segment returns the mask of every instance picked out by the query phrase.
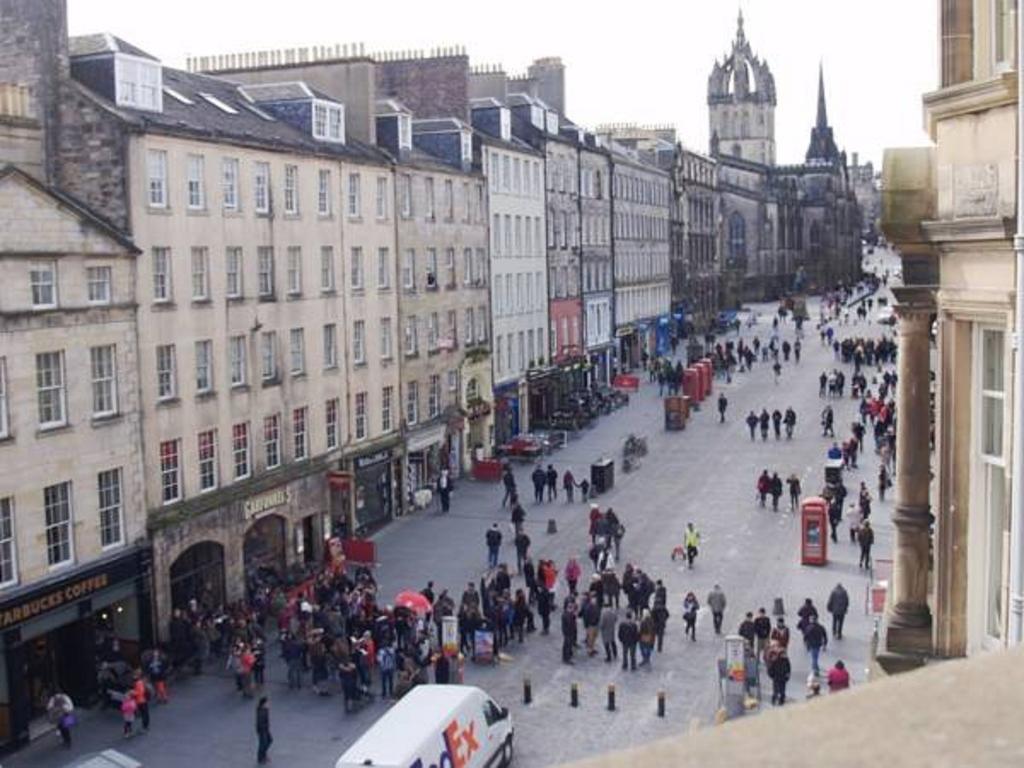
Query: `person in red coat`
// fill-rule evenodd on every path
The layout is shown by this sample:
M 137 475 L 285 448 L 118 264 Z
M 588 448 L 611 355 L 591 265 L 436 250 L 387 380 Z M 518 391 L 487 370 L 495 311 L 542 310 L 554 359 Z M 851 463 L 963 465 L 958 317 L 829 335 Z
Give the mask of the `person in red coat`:
M 834 666 L 827 672 L 827 682 L 830 694 L 850 687 L 850 675 L 842 660 L 837 660 Z

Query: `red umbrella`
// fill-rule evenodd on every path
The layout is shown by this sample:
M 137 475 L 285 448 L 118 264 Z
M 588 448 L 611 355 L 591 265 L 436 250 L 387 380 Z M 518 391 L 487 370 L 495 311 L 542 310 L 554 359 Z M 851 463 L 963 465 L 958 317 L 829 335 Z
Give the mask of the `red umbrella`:
M 429 600 L 424 596 L 417 592 L 407 590 L 399 593 L 395 599 L 395 606 L 402 607 L 414 611 L 420 615 L 428 613 L 432 610 L 432 606 Z

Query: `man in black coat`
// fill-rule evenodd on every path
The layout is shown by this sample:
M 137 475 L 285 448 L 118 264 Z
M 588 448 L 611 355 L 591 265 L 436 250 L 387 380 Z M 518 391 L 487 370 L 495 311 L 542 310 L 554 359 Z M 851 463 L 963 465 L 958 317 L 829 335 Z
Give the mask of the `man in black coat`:
M 832 634 L 834 638 L 841 639 L 843 634 L 843 626 L 845 618 L 849 608 L 849 595 L 841 583 L 838 583 L 829 596 L 826 607 L 828 612 L 832 614 Z
M 772 627 L 770 618 L 767 616 L 765 608 L 761 607 L 754 621 L 754 627 L 756 642 L 756 650 L 759 655 L 767 646 Z
M 563 636 L 562 655 L 562 661 L 566 664 L 573 664 L 573 654 L 577 639 L 577 621 L 575 605 L 570 602 L 562 615 L 561 626 Z
M 557 499 L 557 488 L 559 477 L 558 471 L 554 469 L 553 465 L 549 464 L 546 473 L 546 481 L 548 496 L 548 500 L 552 501 Z
M 632 612 L 627 612 L 625 620 L 620 623 L 618 629 L 618 639 L 622 647 L 622 669 L 626 670 L 628 665 L 632 671 L 636 671 L 637 667 L 636 658 L 636 650 L 639 637 L 639 628 L 635 620 Z
M 744 638 L 749 646 L 753 649 L 756 636 L 756 628 L 753 619 L 753 612 L 747 612 L 744 619 L 741 623 L 738 629 L 738 634 Z
M 534 488 L 535 496 L 535 503 L 541 503 L 544 501 L 544 491 L 547 481 L 547 474 L 539 463 L 533 472 L 531 476 Z

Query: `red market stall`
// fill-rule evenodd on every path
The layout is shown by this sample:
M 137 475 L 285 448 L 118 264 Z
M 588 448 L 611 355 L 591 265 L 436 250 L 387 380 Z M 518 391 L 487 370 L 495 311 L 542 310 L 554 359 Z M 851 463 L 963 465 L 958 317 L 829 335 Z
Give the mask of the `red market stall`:
M 801 504 L 801 565 L 823 566 L 827 564 L 828 521 L 828 502 L 820 497 L 805 498 Z

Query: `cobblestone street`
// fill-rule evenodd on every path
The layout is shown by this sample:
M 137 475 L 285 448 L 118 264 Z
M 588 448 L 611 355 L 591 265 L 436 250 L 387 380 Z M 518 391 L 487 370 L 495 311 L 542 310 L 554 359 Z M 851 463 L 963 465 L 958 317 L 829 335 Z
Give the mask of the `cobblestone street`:
M 800 365 L 786 364 L 776 385 L 769 364 L 759 363 L 727 384 L 716 379 L 714 395 L 681 432 L 665 432 L 657 386 L 644 382 L 629 406 L 604 417 L 549 458 L 559 472 L 569 466 L 579 479 L 601 455 L 616 458 L 615 488 L 598 502 L 614 508 L 626 527 L 621 561 L 637 564 L 668 587 L 670 615 L 664 653 L 655 655 L 652 666 L 634 673 L 577 654 L 575 666 L 562 665 L 556 613 L 550 636 L 530 635 L 525 644 L 510 646 L 511 659 L 488 669 L 466 663 L 465 682 L 480 686 L 511 709 L 516 727 L 517 766 L 535 768 L 641 743 L 709 723 L 719 703 L 716 658 L 724 653 L 703 600 L 715 582 L 721 584 L 728 598 L 724 630 L 734 632 L 746 610 L 771 609 L 775 597 L 784 599 L 787 622 L 796 636 L 790 645 L 793 673 L 788 694 L 802 700 L 810 663 L 795 629 L 795 611 L 810 596 L 828 624 L 824 604 L 837 581 L 845 585 L 852 601 L 844 639 L 830 642 L 822 661 L 823 669 L 844 658 L 856 684 L 863 683 L 874 619 L 867 614 L 868 573 L 857 568 L 857 547 L 849 542 L 845 520 L 824 569 L 800 566 L 797 517 L 760 508 L 755 501 L 754 484 L 762 469 L 801 477 L 805 495 L 820 491 L 828 439 L 821 436 L 818 374 L 839 364 L 817 337 L 818 301 L 811 299 Z M 254 763 L 253 701 L 239 701 L 228 678 L 215 673 L 174 684 L 171 704 L 155 708 L 150 734 L 122 742 L 117 713 L 84 712 L 75 734 L 75 754 L 113 746 L 141 760 L 147 768 L 188 765 L 248 766 Z M 401 589 L 421 589 L 429 579 L 458 598 L 468 580 L 479 581 L 486 563 L 484 531 L 497 520 L 505 533 L 502 560 L 515 562 L 499 487 L 465 480 L 456 485 L 450 514 L 421 513 L 396 521 L 377 535 L 381 600 L 387 602 Z M 318 698 L 309 690 L 287 691 L 282 661 L 268 653 L 275 764 L 293 767 L 329 766 L 385 709 L 379 700 L 355 715 L 343 715 L 340 696 Z M 587 505 L 560 501 L 541 505 L 525 502 L 533 557 L 551 558 L 561 567 L 572 554 L 587 568 Z M 799 416 L 793 441 L 751 441 L 743 420 L 750 409 L 784 410 L 791 404 Z M 8 768 L 61 766 L 70 758 L 55 736 L 46 736 L 3 762 Z M 669 558 L 688 521 L 694 521 L 703 538 L 694 571 Z M 630 432 L 646 435 L 650 449 L 639 470 L 624 476 L 619 461 L 623 437 Z M 853 500 L 862 479 L 876 494 L 877 458 L 870 450 L 844 479 Z M 875 554 L 889 558 L 891 501 L 873 504 L 872 524 L 876 524 Z M 696 642 L 684 640 L 680 605 L 689 589 L 701 600 Z M 837 437 L 846 438 L 859 401 L 834 401 Z M 746 341 L 770 336 L 772 305 L 760 305 L 761 322 L 739 334 Z M 836 325 L 837 336 L 881 335 L 880 325 Z M 719 424 L 714 401 L 723 385 L 729 401 L 726 424 Z M 530 464 L 516 468 L 521 495 L 528 498 Z M 605 711 L 605 689 L 610 682 L 616 685 L 618 710 Z M 533 681 L 533 704 L 522 705 L 522 678 Z M 667 692 L 667 717 L 656 717 L 657 691 Z M 569 708 L 569 688 L 579 682 L 581 707 Z M 781 339 L 795 338 L 791 321 L 781 327 Z M 556 520 L 558 533 L 547 534 L 548 519 Z M 771 685 L 762 673 L 767 707 Z

